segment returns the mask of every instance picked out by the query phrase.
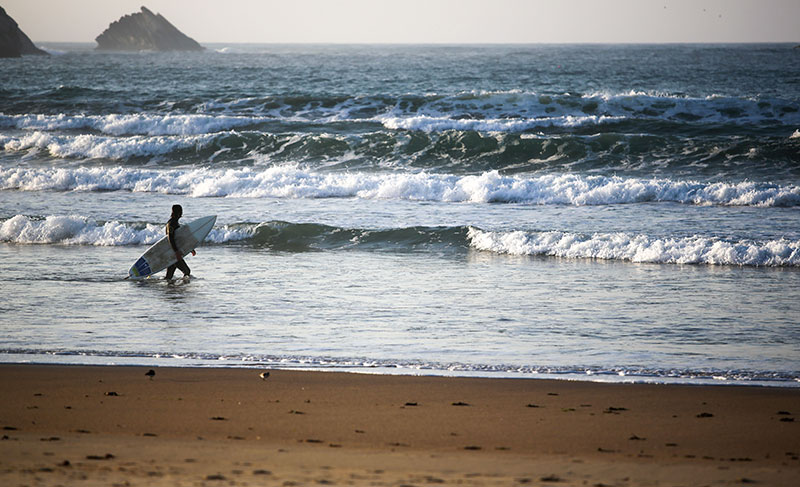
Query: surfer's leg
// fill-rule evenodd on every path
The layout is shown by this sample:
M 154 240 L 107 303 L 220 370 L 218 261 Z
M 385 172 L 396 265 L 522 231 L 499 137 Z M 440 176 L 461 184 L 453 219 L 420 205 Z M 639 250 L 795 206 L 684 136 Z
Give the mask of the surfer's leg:
M 180 259 L 175 265 L 183 272 L 184 276 L 189 276 L 191 271 L 190 270 L 190 269 L 186 263 L 183 259 Z M 174 274 L 174 270 L 173 268 L 173 272 Z
M 176 268 L 178 267 L 177 264 L 172 264 L 174 265 L 171 265 L 167 268 L 166 279 L 169 280 L 173 278 Z

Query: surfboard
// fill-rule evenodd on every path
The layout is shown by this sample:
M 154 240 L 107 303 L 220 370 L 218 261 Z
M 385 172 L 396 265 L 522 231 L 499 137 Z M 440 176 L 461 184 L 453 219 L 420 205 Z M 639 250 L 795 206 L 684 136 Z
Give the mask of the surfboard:
M 175 255 L 166 236 L 165 236 L 150 247 L 140 256 L 129 270 L 129 279 L 141 279 L 146 278 L 163 270 L 177 262 Z M 210 232 L 216 220 L 216 215 L 204 217 L 182 225 L 176 231 L 175 235 L 177 248 L 185 257 L 201 243 Z

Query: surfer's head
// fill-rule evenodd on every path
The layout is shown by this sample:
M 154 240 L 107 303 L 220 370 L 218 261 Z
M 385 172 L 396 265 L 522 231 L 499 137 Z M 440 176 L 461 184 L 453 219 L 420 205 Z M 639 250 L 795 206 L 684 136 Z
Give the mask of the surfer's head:
M 180 218 L 182 215 L 182 206 L 177 204 L 176 204 L 172 206 L 172 217 L 175 218 Z

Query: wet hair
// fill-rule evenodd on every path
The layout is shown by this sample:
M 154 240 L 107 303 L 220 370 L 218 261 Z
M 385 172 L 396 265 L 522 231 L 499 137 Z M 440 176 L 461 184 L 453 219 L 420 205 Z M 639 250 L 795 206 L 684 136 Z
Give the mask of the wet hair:
M 182 215 L 182 206 L 178 204 L 176 204 L 172 206 L 172 217 L 175 217 L 180 218 Z

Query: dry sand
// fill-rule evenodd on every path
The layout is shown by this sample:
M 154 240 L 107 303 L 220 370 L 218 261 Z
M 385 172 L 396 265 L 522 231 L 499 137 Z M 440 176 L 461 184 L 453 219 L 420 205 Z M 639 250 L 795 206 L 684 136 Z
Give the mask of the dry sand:
M 389 376 L 273 370 L 266 380 L 259 379 L 259 369 L 158 368 L 150 379 L 142 367 L 111 367 L 0 365 L 0 482 L 1 486 L 34 485 L 193 485 L 336 485 L 415 486 L 447 484 L 476 485 L 623 486 L 672 485 L 800 485 L 800 389 L 610 384 L 560 381 Z

